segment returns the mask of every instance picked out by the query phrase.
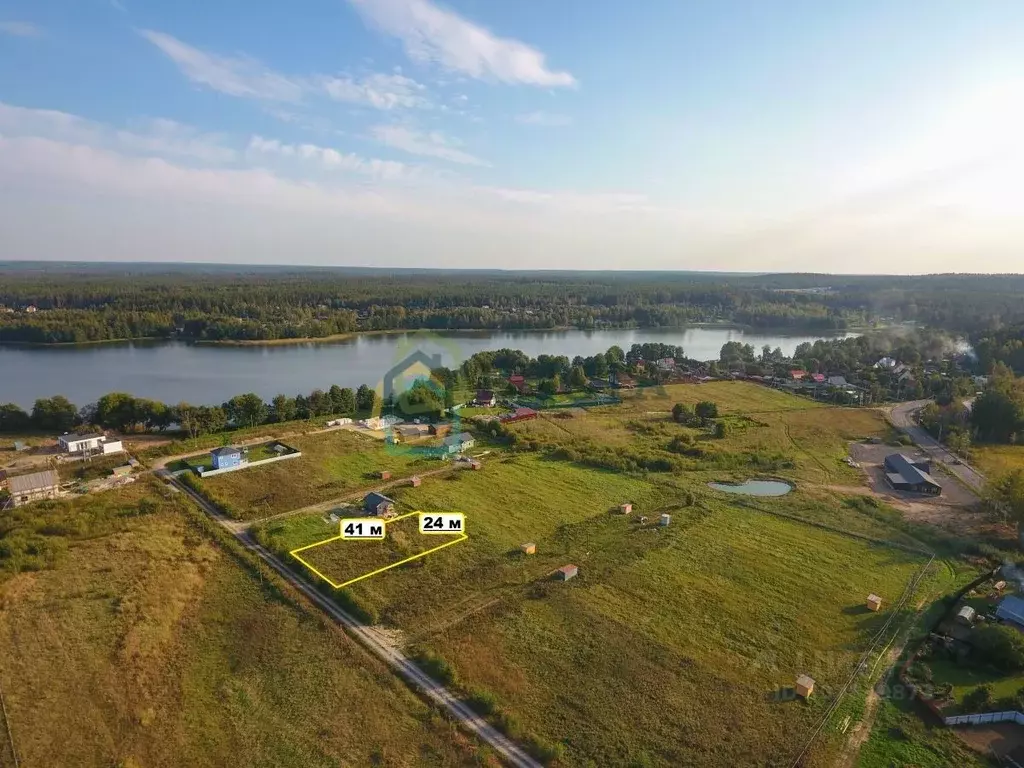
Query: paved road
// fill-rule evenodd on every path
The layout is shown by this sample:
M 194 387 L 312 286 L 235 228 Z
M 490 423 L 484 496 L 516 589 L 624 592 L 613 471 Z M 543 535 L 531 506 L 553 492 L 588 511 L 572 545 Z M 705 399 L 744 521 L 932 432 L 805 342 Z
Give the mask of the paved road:
M 916 423 L 915 419 L 917 412 L 931 401 L 927 400 L 917 400 L 898 404 L 890 411 L 893 425 L 905 433 L 933 459 L 943 464 L 946 471 L 956 476 L 972 489 L 981 492 L 985 481 L 984 476 L 974 468 L 962 463 L 956 464 L 957 457 Z
M 446 709 L 461 726 L 492 747 L 508 764 L 517 768 L 541 768 L 540 764 L 513 742 L 479 716 L 452 692 L 427 675 L 373 627 L 364 624 L 340 608 L 289 569 L 278 557 L 251 539 L 247 532 L 234 529 L 230 521 L 204 498 L 162 469 L 157 473 L 161 478 L 188 495 L 209 515 L 233 534 L 242 545 L 259 556 L 282 577 L 362 643 L 368 650 L 386 663 L 398 674 L 420 691 L 435 704 Z

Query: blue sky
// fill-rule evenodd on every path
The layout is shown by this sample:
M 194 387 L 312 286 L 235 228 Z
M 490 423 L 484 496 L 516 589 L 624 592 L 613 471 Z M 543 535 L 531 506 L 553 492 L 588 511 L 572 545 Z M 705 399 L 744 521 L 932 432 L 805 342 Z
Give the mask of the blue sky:
M 460 267 L 793 270 L 852 272 L 1021 271 L 1024 197 L 1019 192 L 1024 111 L 1024 4 L 1014 2 L 707 3 L 653 0 L 633 4 L 601 0 L 304 0 L 279 4 L 218 0 L 0 0 L 0 225 L 6 234 L 3 258 L 154 260 Z

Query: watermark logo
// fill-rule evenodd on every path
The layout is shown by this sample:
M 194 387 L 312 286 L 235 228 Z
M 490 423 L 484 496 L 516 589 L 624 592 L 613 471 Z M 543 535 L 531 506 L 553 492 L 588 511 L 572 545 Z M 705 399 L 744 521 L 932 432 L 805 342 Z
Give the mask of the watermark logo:
M 453 361 L 461 361 L 461 348 L 452 341 L 424 331 L 408 337 L 397 349 L 395 362 L 385 373 L 376 389 L 378 404 L 374 414 L 385 434 L 385 442 L 389 452 L 437 457 L 448 455 L 443 446 L 424 444 L 422 431 L 434 426 L 445 425 L 442 429 L 434 429 L 435 433 L 447 431 L 451 434 L 459 434 L 461 422 L 457 405 L 449 394 L 448 386 L 452 383 L 442 380 L 437 374 L 442 367 L 445 353 Z

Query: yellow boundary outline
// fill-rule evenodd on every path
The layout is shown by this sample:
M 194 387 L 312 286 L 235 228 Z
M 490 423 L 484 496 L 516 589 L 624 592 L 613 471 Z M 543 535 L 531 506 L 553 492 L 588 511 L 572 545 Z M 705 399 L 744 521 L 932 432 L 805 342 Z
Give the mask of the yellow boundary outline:
M 468 539 L 468 535 L 463 531 L 457 538 L 384 567 L 379 568 L 350 580 L 340 583 L 336 583 L 300 556 L 298 553 L 335 541 L 343 540 L 342 534 L 291 550 L 289 554 L 335 589 L 340 589 L 425 556 Z M 422 511 L 413 511 L 382 522 L 385 526 L 416 515 L 422 515 Z M 379 541 L 379 539 L 366 539 L 366 541 Z M 358 540 L 347 540 L 353 543 Z

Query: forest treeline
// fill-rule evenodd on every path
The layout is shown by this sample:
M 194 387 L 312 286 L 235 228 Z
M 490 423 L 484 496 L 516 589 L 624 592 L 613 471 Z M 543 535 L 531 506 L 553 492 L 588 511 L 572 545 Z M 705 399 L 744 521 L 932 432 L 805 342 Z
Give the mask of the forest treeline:
M 619 327 L 668 327 L 697 322 L 725 321 L 758 328 L 835 331 L 880 320 L 887 322 L 913 321 L 962 333 L 982 333 L 1012 323 L 1024 323 L 1024 276 L 974 276 L 872 277 L 821 275 L 722 275 L 691 273 L 524 273 L 306 270 L 238 272 L 201 268 L 158 271 L 130 266 L 117 269 L 56 267 L 33 269 L 0 264 L 0 329 L 0 342 L 69 343 L 135 338 L 202 340 L 262 340 L 321 337 L 357 331 L 412 329 L 529 329 Z

